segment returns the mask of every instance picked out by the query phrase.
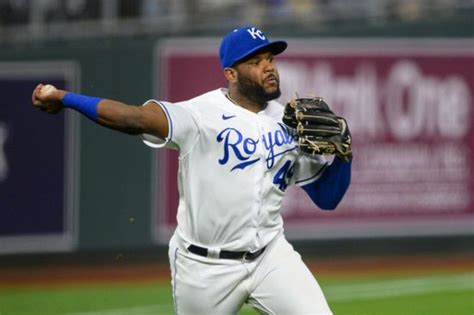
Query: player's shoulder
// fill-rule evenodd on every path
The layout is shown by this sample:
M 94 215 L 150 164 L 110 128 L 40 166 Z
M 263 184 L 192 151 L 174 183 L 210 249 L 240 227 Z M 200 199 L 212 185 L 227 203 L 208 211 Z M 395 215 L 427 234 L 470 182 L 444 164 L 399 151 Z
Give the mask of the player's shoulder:
M 215 98 L 219 98 L 219 89 L 213 90 L 183 101 L 175 101 L 171 102 L 167 101 L 158 101 L 163 105 L 169 110 L 177 109 L 184 110 L 188 112 L 194 116 L 201 116 L 206 113 L 206 111 L 212 110 L 212 106 L 208 106 L 216 103 Z
M 220 98 L 221 98 L 225 97 L 221 88 L 209 91 L 185 101 L 179 103 L 189 104 L 187 105 L 192 106 L 198 106 L 204 104 L 210 104 L 218 102 Z
M 194 112 L 198 113 L 200 112 L 212 110 L 215 106 L 219 106 L 222 102 L 225 97 L 221 89 L 216 89 L 204 93 L 187 100 L 179 102 L 173 103 L 175 104 L 188 109 Z

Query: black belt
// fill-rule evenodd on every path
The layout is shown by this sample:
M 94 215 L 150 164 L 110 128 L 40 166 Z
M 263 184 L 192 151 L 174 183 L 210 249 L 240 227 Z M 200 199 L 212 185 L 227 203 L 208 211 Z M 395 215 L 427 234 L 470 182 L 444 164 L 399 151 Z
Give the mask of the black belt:
M 254 252 L 246 251 L 229 251 L 223 250 L 219 252 L 219 256 L 218 257 L 222 259 L 236 259 L 253 260 L 255 259 L 263 253 L 266 247 L 264 247 Z M 190 245 L 188 248 L 189 251 L 193 253 L 201 256 L 208 257 L 208 250 L 209 249 L 194 245 Z

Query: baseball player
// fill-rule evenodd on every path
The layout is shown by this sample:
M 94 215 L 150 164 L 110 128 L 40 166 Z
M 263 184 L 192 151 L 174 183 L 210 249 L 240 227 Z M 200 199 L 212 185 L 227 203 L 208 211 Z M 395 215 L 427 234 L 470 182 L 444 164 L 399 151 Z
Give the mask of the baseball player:
M 50 85 L 38 85 L 32 95 L 34 106 L 49 113 L 56 113 L 65 108 L 76 110 L 100 125 L 133 135 L 141 135 L 145 144 L 153 148 L 168 148 L 179 150 L 179 167 L 178 176 L 179 204 L 177 214 L 178 226 L 169 243 L 169 251 L 175 314 L 237 314 L 245 302 L 262 314 L 332 314 L 318 283 L 301 258 L 285 238 L 280 210 L 287 186 L 294 184 L 301 186 L 320 209 L 334 209 L 342 198 L 350 183 L 351 161 L 332 156 L 303 154 L 299 149 L 295 130 L 281 123 L 285 107 L 273 100 L 280 96 L 279 77 L 274 58 L 286 49 L 287 43 L 283 41 L 270 42 L 262 31 L 254 27 L 243 27 L 229 33 L 222 39 L 219 56 L 223 72 L 229 87 L 213 90 L 186 101 L 175 103 L 151 100 L 140 106 L 129 106 L 121 102 L 62 91 Z

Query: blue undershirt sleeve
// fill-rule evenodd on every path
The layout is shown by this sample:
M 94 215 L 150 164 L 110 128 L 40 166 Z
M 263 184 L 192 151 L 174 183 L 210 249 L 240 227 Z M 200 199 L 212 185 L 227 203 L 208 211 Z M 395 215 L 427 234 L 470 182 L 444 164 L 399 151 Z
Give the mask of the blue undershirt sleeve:
M 352 161 L 346 163 L 336 156 L 332 164 L 325 169 L 324 172 L 319 179 L 302 187 L 318 207 L 324 210 L 334 210 L 341 200 L 348 188 L 351 180 L 351 167 Z

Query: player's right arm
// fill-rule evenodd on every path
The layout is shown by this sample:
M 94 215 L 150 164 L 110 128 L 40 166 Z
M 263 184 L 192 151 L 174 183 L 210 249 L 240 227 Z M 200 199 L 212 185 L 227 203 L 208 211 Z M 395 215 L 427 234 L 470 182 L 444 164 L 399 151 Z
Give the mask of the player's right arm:
M 133 106 L 117 101 L 80 95 L 57 89 L 53 86 L 40 84 L 34 89 L 32 96 L 32 102 L 35 107 L 43 111 L 54 114 L 59 112 L 64 108 L 72 108 L 86 116 L 100 125 L 132 135 L 144 134 L 148 134 L 156 136 L 162 139 L 166 138 L 168 134 L 168 122 L 165 114 L 160 106 Z

